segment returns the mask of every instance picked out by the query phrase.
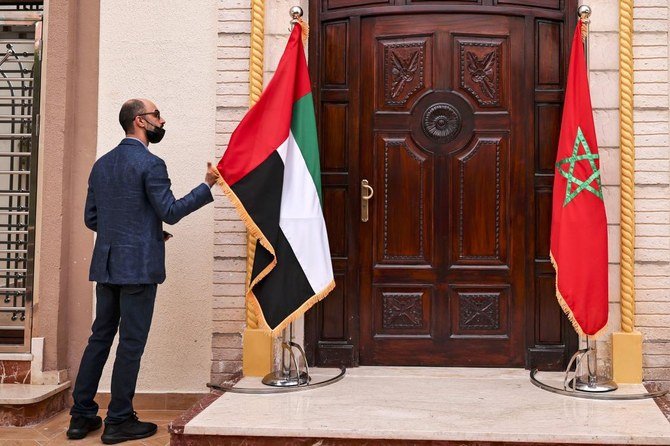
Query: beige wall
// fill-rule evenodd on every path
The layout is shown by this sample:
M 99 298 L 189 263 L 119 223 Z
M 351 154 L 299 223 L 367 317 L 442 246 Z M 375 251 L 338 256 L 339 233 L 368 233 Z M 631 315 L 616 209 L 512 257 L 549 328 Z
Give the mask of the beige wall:
M 154 100 L 167 122 L 165 139 L 160 144 L 151 146 L 151 151 L 165 160 L 173 184 L 172 190 L 180 198 L 203 180 L 207 161 L 214 162 L 216 78 L 216 0 L 145 0 L 140 2 L 128 0 L 101 0 L 98 157 L 112 149 L 124 136 L 118 121 L 118 111 L 124 100 L 133 97 L 147 97 Z M 172 227 L 166 225 L 166 229 L 175 235 L 167 244 L 167 281 L 159 287 L 152 327 L 143 360 L 137 387 L 137 392 L 203 392 L 210 377 L 212 285 L 211 281 L 214 222 L 214 205 L 208 205 Z M 108 391 L 113 358 L 109 360 L 101 384 L 100 391 Z

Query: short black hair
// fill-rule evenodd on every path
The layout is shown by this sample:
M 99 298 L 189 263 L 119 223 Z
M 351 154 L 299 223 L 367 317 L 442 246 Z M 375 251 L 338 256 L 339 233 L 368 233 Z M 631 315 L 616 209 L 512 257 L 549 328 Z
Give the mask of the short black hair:
M 136 99 L 132 99 L 125 102 L 121 108 L 119 115 L 119 121 L 122 127 L 126 133 L 132 132 L 133 128 L 133 121 L 137 115 L 145 112 L 145 107 L 142 101 Z

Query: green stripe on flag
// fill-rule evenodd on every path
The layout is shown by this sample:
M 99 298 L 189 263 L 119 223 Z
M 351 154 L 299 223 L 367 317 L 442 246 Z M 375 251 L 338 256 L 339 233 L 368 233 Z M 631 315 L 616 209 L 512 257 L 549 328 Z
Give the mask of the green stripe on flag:
M 291 125 L 291 131 L 301 152 L 316 188 L 322 207 L 321 177 L 317 134 L 312 94 L 310 92 L 294 103 Z

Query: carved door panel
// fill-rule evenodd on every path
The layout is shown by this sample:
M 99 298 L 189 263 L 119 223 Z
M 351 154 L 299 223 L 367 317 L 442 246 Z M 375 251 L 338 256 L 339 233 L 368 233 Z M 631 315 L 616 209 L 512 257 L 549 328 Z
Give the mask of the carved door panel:
M 368 202 L 369 221 L 360 223 L 360 364 L 524 366 L 525 351 L 525 319 L 527 239 L 527 198 L 532 192 L 526 160 L 532 160 L 532 141 L 528 141 L 524 117 L 533 106 L 522 94 L 532 82 L 525 67 L 523 18 L 457 14 L 436 14 L 425 20 L 403 16 L 372 17 L 361 20 L 361 96 L 359 178 L 367 180 L 375 192 Z

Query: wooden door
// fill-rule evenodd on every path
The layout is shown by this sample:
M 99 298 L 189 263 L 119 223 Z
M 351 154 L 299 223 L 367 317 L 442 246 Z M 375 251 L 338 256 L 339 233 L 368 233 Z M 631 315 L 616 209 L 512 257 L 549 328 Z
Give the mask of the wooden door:
M 313 364 L 493 366 L 561 368 L 576 340 L 558 306 L 553 293 L 553 272 L 548 256 L 551 186 L 568 50 L 566 9 L 468 6 L 405 5 L 356 9 L 357 1 L 314 3 L 309 15 L 322 21 L 311 43 L 310 63 L 316 97 L 321 146 L 325 212 L 338 287 L 307 317 L 306 344 Z M 541 0 L 543 7 L 553 0 Z
M 373 188 L 368 221 L 359 223 L 361 262 L 360 296 L 361 338 L 361 364 L 434 365 L 481 365 L 524 366 L 524 318 L 526 231 L 526 180 L 524 160 L 529 159 L 530 143 L 524 138 L 523 93 L 526 84 L 523 54 L 523 19 L 461 14 L 442 14 L 423 21 L 405 16 L 376 17 L 362 21 L 362 91 L 370 92 L 362 97 L 360 174 Z

